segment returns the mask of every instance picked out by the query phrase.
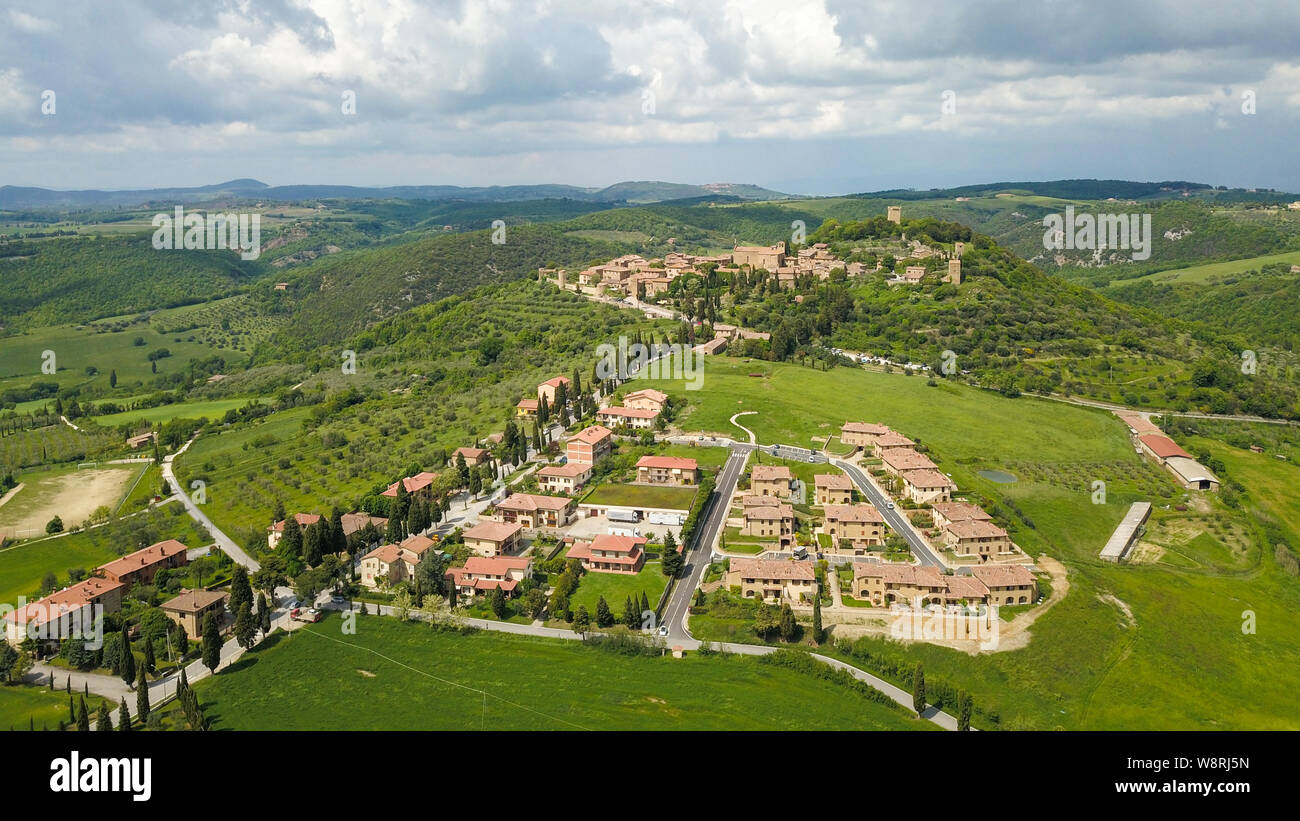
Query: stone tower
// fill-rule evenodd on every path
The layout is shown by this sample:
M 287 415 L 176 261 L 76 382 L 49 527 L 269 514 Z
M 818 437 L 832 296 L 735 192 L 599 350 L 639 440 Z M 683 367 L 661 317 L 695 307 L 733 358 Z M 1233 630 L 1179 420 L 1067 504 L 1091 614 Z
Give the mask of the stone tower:
M 960 259 L 952 259 L 948 261 L 948 272 L 945 281 L 958 286 L 962 280 L 962 265 Z
M 901 206 L 887 206 L 887 217 L 888 221 L 897 224 L 901 224 Z

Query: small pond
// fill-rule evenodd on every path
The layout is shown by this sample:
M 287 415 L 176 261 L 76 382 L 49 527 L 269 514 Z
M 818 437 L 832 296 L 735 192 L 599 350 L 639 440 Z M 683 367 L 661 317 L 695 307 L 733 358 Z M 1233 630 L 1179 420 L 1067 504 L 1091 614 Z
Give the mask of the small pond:
M 1007 484 L 1017 482 L 1017 477 L 1010 473 L 1004 471 L 991 469 L 978 470 L 978 475 L 991 481 L 1002 484 Z

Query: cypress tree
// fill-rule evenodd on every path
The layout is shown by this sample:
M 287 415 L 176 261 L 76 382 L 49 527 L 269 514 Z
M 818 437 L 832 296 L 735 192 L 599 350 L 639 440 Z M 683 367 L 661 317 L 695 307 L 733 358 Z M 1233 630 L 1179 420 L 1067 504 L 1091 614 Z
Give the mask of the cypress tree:
M 145 671 L 141 668 L 137 681 L 136 701 L 137 715 L 140 721 L 143 722 L 147 719 L 151 708 Z
M 143 663 L 144 671 L 153 672 L 156 668 L 156 658 L 151 635 L 146 633 L 143 648 Z
M 88 732 L 90 729 L 90 723 L 84 696 L 82 696 L 79 703 L 80 708 L 76 715 L 75 722 L 78 731 Z
M 970 726 L 972 709 L 973 705 L 970 693 L 963 691 L 958 694 L 958 731 L 970 731 Z
M 118 730 L 125 732 L 131 730 L 131 720 L 125 699 L 126 698 L 122 697 L 120 703 L 118 715 Z
M 219 665 L 220 661 L 221 641 L 215 619 L 212 613 L 208 613 L 204 618 L 203 624 L 202 649 L 202 662 L 213 674 Z
M 913 678 L 913 703 L 914 709 L 919 716 L 924 711 L 926 703 L 926 691 L 923 667 L 919 662 L 914 669 Z
M 626 596 L 623 614 L 623 623 L 630 629 L 636 629 L 640 622 L 639 614 L 631 596 Z
M 95 731 L 109 731 L 113 730 L 111 714 L 105 702 L 101 704 L 97 712 Z
M 136 680 L 136 667 L 134 655 L 131 646 L 126 622 L 122 626 L 121 647 L 120 674 L 124 682 L 129 686 Z
M 820 592 L 814 597 L 813 614 L 813 642 L 820 645 L 824 639 L 821 611 L 820 598 Z
M 271 628 L 271 614 L 265 593 L 259 592 L 258 597 L 258 607 L 259 627 L 264 635 L 269 633 Z
M 612 625 L 614 620 L 612 613 L 604 597 L 600 596 L 597 603 L 596 610 L 596 623 L 598 627 L 606 628 Z

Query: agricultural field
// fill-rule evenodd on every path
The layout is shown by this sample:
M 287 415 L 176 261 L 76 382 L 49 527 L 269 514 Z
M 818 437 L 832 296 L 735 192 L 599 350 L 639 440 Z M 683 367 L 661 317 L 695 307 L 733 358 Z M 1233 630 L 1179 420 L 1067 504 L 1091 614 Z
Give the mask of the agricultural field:
M 1300 264 L 1300 250 L 1227 261 L 1208 263 L 1154 273 L 1131 280 L 1125 280 L 1124 283 L 1148 281 L 1162 284 L 1185 283 L 1203 283 L 1214 278 L 1239 274 L 1259 269 L 1263 266 L 1275 263 Z
M 1108 412 L 1031 398 L 1009 399 L 995 393 L 945 382 L 930 388 L 922 378 L 838 368 L 824 373 L 800 366 L 711 357 L 706 362 L 706 391 L 688 393 L 668 380 L 654 386 L 689 400 L 678 424 L 685 430 L 737 434 L 727 419 L 739 410 L 759 411 L 739 420 L 763 441 L 806 446 L 850 420 L 883 422 L 926 446 L 942 470 L 952 474 L 962 493 L 1007 519 L 1012 537 L 1032 557 L 1044 552 L 1067 563 L 1070 594 L 1034 623 L 1027 648 L 977 656 L 928 645 L 901 646 L 879 639 L 859 639 L 854 647 L 871 658 L 924 664 L 927 674 L 973 691 L 977 702 L 1000 714 L 1003 727 L 1088 729 L 1151 728 L 1298 728 L 1290 693 L 1300 684 L 1300 627 L 1291 616 L 1300 605 L 1300 588 L 1276 566 L 1252 510 L 1259 505 L 1300 533 L 1300 512 L 1286 489 L 1299 469 L 1268 456 L 1208 445 L 1250 491 L 1240 510 L 1198 493 L 1204 527 L 1186 540 L 1193 562 L 1113 565 L 1099 561 L 1097 554 L 1131 502 L 1145 497 L 1157 505 L 1153 528 L 1189 495 L 1132 450 L 1124 424 Z M 1245 609 L 1273 628 L 1250 636 L 1241 633 Z M 1003 470 L 1017 479 L 1001 485 L 979 475 L 979 470 Z M 1094 480 L 1106 482 L 1104 503 L 1094 503 Z M 1245 551 L 1231 549 L 1229 542 L 1248 545 Z M 1180 442 L 1195 450 L 1198 440 Z
M 137 476 L 145 469 L 145 465 L 110 466 L 103 465 L 93 468 L 65 468 L 22 474 L 19 478 L 24 487 L 0 508 L 0 533 L 15 538 L 27 538 L 43 533 L 47 522 L 56 516 L 60 517 L 66 530 L 79 526 L 101 507 L 111 511 L 116 509 Z
M 544 729 L 548 730 L 605 729 L 929 729 L 902 711 L 881 705 L 841 686 L 746 657 L 703 657 L 693 653 L 684 659 L 622 655 L 567 641 L 484 632 L 471 635 L 435 632 L 425 625 L 397 623 L 394 619 L 361 616 L 354 635 L 341 635 L 333 618 L 272 640 L 272 647 L 249 654 L 231 668 L 194 686 L 214 729 L 314 729 L 347 730 L 404 728 L 413 730 Z
M 256 402 L 261 400 L 242 398 L 237 399 L 220 399 L 174 403 L 94 417 L 95 421 L 102 426 L 113 427 L 142 420 L 155 424 L 179 418 L 196 419 L 205 417 L 212 420 L 217 420 L 224 416 L 227 411 L 244 407 L 251 401 Z
M 77 430 L 65 424 L 59 423 L 14 432 L 0 437 L 0 473 L 16 473 L 25 468 L 72 462 L 94 461 L 125 449 L 116 431 L 84 429 Z

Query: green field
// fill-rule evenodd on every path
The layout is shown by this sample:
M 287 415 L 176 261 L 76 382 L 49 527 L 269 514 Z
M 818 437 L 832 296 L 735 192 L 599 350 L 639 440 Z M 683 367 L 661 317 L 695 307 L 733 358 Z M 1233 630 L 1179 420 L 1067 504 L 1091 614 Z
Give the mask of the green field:
M 1126 285 L 1133 282 L 1148 281 L 1159 283 L 1201 283 L 1215 277 L 1237 274 L 1259 269 L 1263 266 L 1274 263 L 1300 264 L 1300 250 L 1221 262 L 1209 263 L 1153 273 L 1140 278 L 1121 281 Z
M 179 418 L 197 419 L 203 417 L 211 419 L 220 419 L 227 411 L 243 407 L 251 401 L 261 401 L 244 398 L 223 399 L 177 403 L 101 416 L 95 418 L 96 423 L 106 426 L 115 426 L 143 419 L 152 423 L 164 422 Z
M 1036 622 L 1027 648 L 977 656 L 928 645 L 901 646 L 877 639 L 860 639 L 860 650 L 901 663 L 924 662 L 927 675 L 972 691 L 977 703 L 1000 714 L 1003 727 L 1088 729 L 1299 728 L 1292 695 L 1300 683 L 1300 626 L 1292 616 L 1300 606 L 1300 585 L 1276 568 L 1270 545 L 1266 554 L 1250 504 L 1238 512 L 1209 495 L 1202 518 L 1234 523 L 1222 532 L 1251 534 L 1246 555 L 1227 554 L 1204 540 L 1192 542 L 1187 566 L 1106 564 L 1096 556 L 1131 501 L 1145 497 L 1157 505 L 1156 520 L 1170 514 L 1161 508 L 1185 496 L 1163 473 L 1133 454 L 1124 425 L 1108 413 L 1045 400 L 1013 399 L 961 385 L 927 387 L 923 378 L 841 369 L 823 373 L 799 366 L 711 357 L 706 361 L 705 390 L 689 394 L 670 381 L 658 386 L 691 403 L 679 421 L 683 429 L 734 433 L 727 419 L 739 410 L 759 411 L 740 420 L 764 441 L 808 445 L 809 437 L 836 431 L 845 420 L 882 421 L 932 449 L 930 454 L 966 494 L 1009 517 L 1011 537 L 1033 557 L 1043 552 L 1067 563 L 1071 592 Z M 1233 449 L 1228 466 L 1258 502 L 1300 534 L 1300 512 L 1293 491 L 1300 469 L 1269 457 Z M 984 467 L 1008 470 L 1020 479 L 1002 486 L 976 476 Z M 1241 629 L 1245 609 L 1270 626 L 1246 637 Z M 1091 482 L 1107 482 L 1106 503 L 1092 504 Z M 715 638 L 706 620 L 698 626 L 696 637 Z M 1012 515 L 1013 503 L 1025 516 Z
M 629 595 L 638 598 L 643 591 L 654 610 L 667 583 L 659 561 L 648 561 L 640 572 L 634 575 L 599 572 L 587 572 L 582 577 L 578 588 L 570 598 L 570 608 L 575 612 L 580 605 L 585 607 L 594 619 L 598 598 L 603 596 L 616 618 L 621 618 L 625 601 Z
M 61 689 L 51 690 L 32 686 L 0 686 L 0 729 L 27 730 L 34 724 L 34 729 L 40 731 L 47 728 L 52 731 L 57 729 L 60 719 L 70 725 L 69 694 Z M 90 715 L 92 730 L 95 724 L 94 715 L 103 699 L 92 694 L 86 697 L 87 710 Z M 79 704 L 83 694 L 75 691 L 71 697 Z M 115 712 L 117 705 L 109 705 Z M 59 680 L 61 686 L 62 676 Z
M 689 510 L 696 493 L 696 487 L 677 487 L 665 486 L 606 484 L 597 487 L 581 499 L 581 503 L 629 507 L 634 508 L 653 508 L 679 510 Z
M 930 729 L 903 712 L 879 704 L 838 685 L 741 657 L 661 657 L 625 656 L 565 641 L 484 632 L 471 635 L 435 632 L 423 625 L 398 623 L 394 619 L 361 616 L 354 635 L 342 635 L 334 618 L 273 640 L 275 646 L 250 654 L 231 668 L 194 686 L 215 729 L 257 730 L 322 729 L 496 729 L 732 729 Z

